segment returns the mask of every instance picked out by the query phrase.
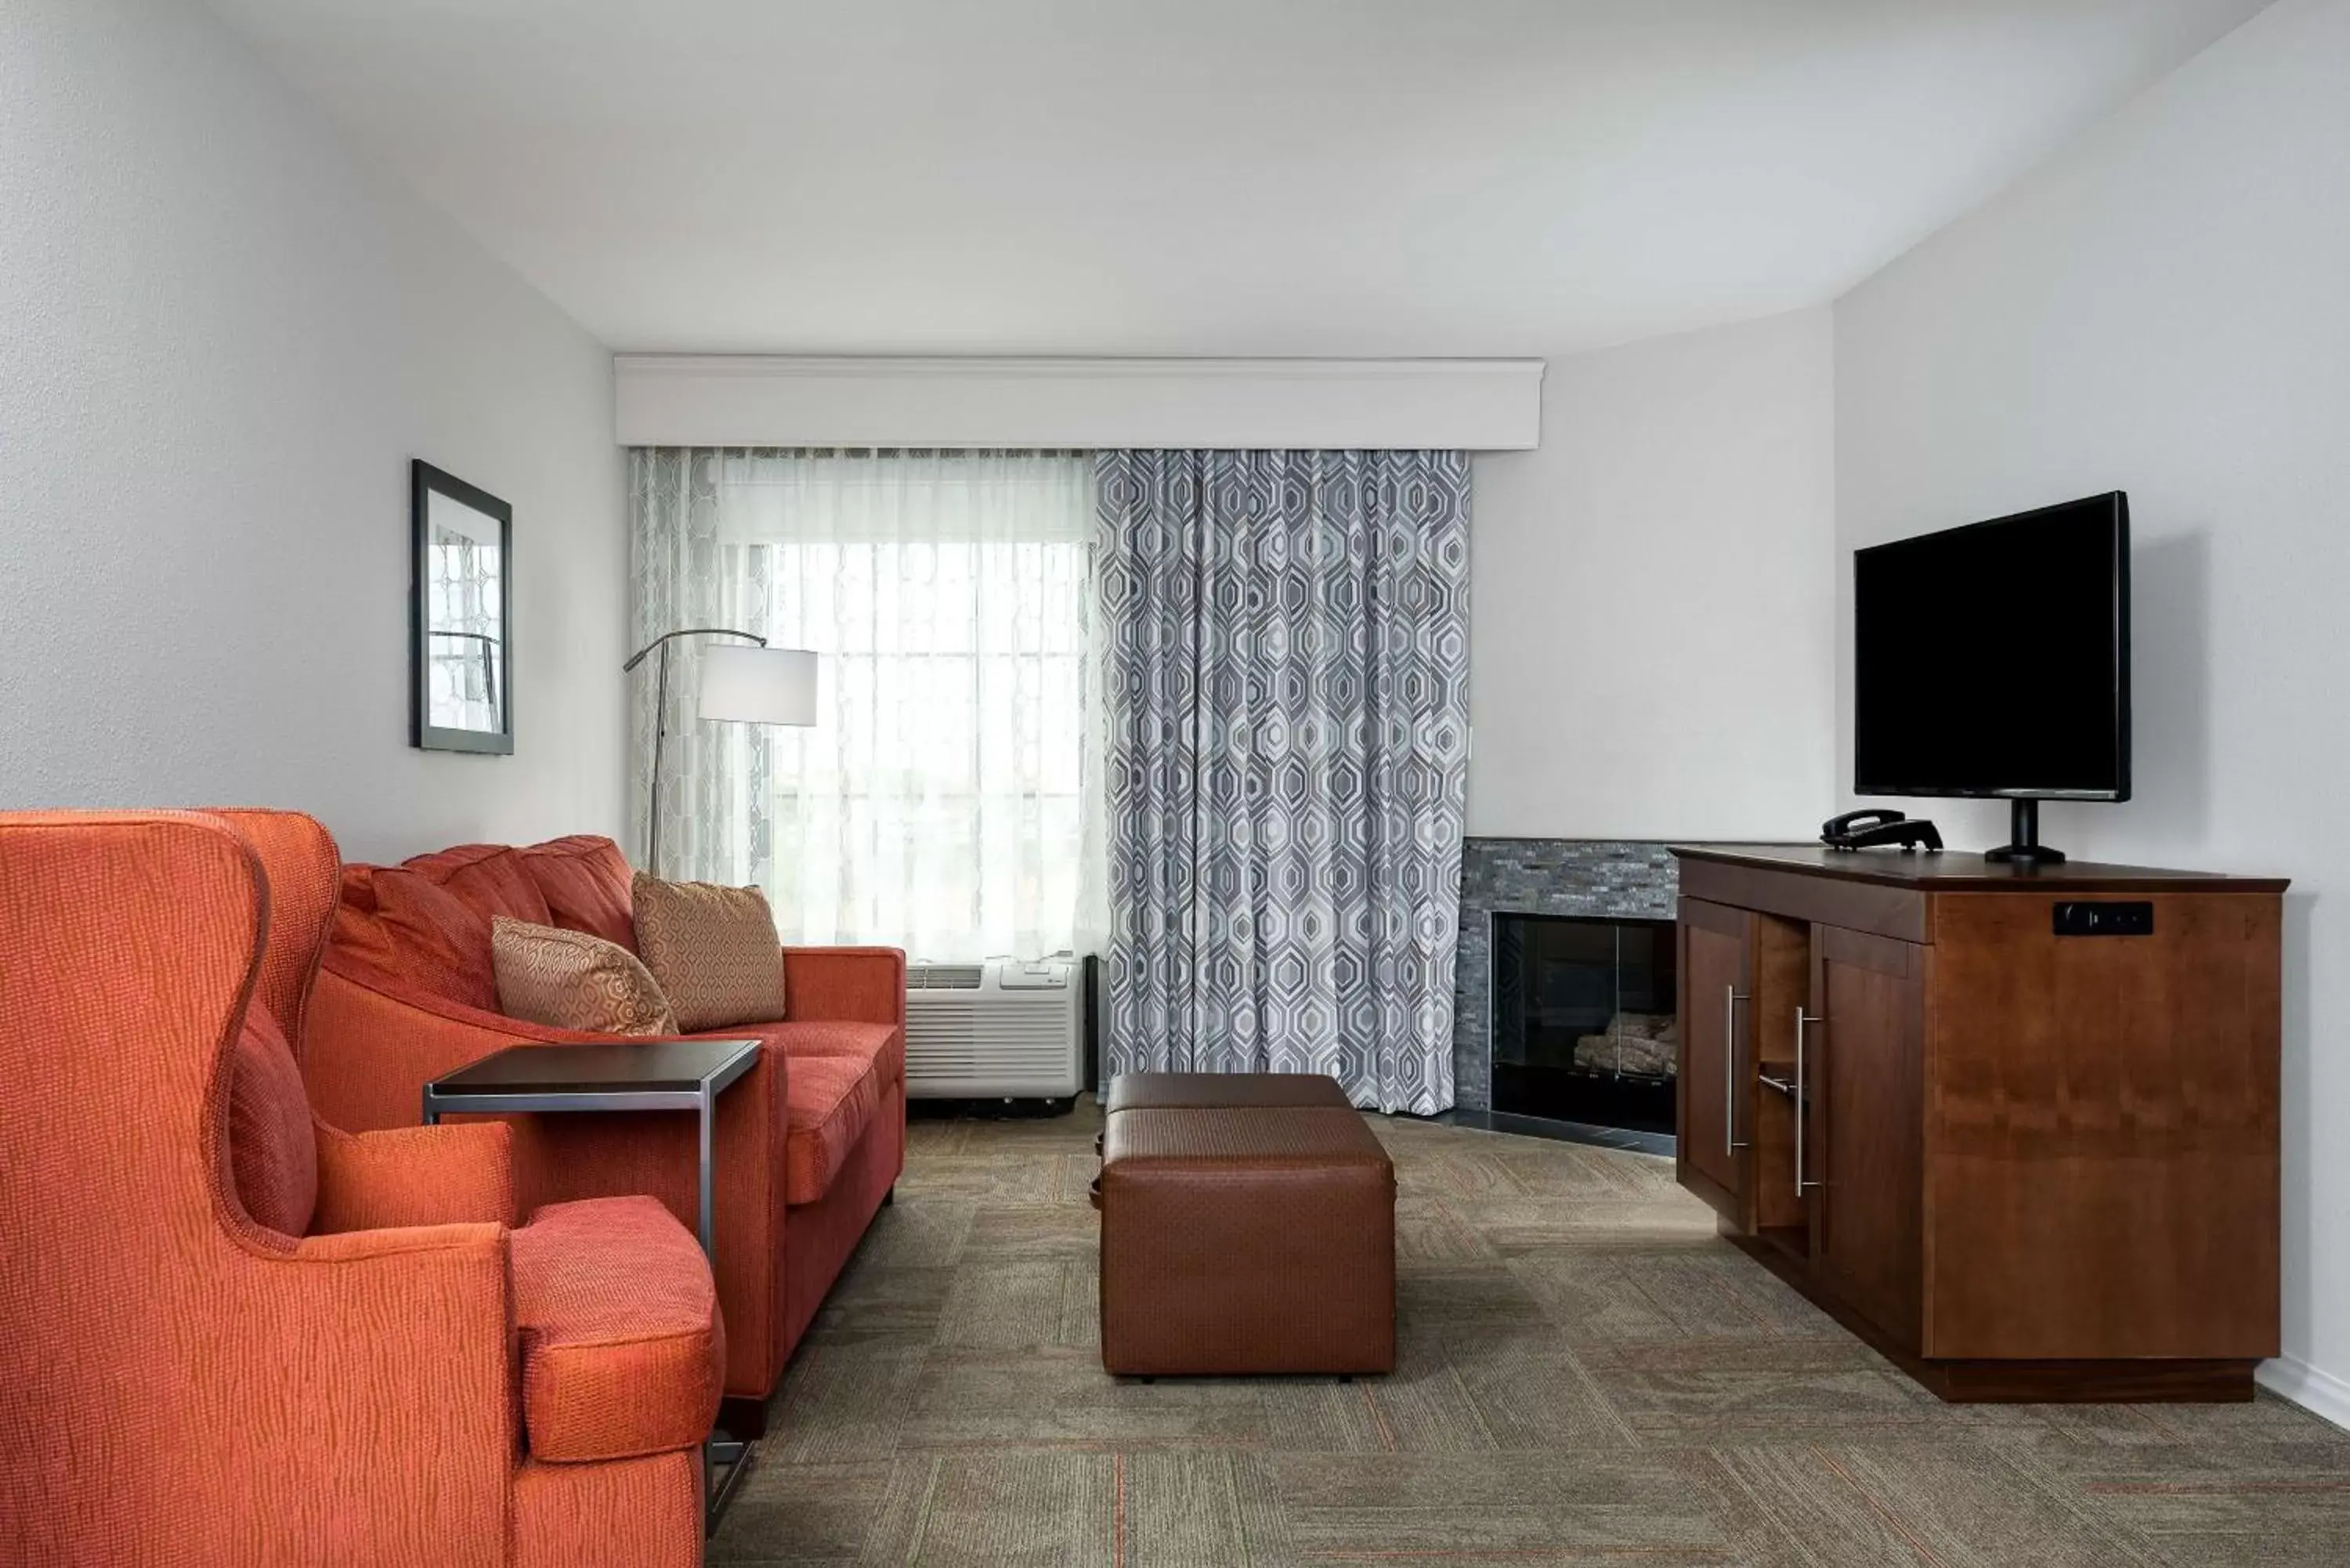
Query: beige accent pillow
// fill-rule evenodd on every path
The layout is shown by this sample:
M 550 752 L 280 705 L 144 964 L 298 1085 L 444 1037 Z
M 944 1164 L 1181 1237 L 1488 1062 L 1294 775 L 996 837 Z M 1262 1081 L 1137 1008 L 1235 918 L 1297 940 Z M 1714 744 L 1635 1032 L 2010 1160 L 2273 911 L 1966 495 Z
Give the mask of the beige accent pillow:
M 632 881 L 633 915 L 639 951 L 687 1033 L 776 1020 L 785 1016 L 784 979 L 779 940 L 768 904 L 759 888 L 664 881 L 639 870 Z
M 507 1016 L 556 1028 L 625 1035 L 659 1035 L 682 1033 L 665 996 L 645 964 L 620 945 L 590 934 L 536 924 L 500 915 L 492 919 L 492 956 L 500 1011 Z

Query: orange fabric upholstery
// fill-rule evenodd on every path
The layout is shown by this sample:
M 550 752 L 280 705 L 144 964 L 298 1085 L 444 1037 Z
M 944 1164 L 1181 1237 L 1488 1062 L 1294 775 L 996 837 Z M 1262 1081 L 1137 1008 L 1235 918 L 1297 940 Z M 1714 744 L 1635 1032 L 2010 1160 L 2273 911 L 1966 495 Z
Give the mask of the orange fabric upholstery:
M 631 868 L 613 840 L 591 836 L 572 836 L 520 850 L 520 862 L 543 894 L 553 925 L 594 935 L 637 951 L 631 908 Z
M 712 1036 L 755 1034 L 789 1057 L 847 1055 L 873 1063 L 881 1084 L 904 1083 L 904 1044 L 902 1030 L 893 1026 L 855 1022 L 786 1022 L 782 1023 L 756 1025 L 745 1030 L 709 1032 Z
M 694 1568 L 702 1562 L 702 1520 L 699 1505 L 699 1460 L 693 1454 L 670 1452 L 652 1457 L 595 1464 L 524 1462 L 514 1492 L 516 1568 Z
M 318 1233 L 462 1222 L 512 1223 L 515 1213 L 508 1128 L 500 1123 L 459 1124 L 381 1130 L 352 1135 L 314 1119 L 319 1184 L 312 1230 Z
M 715 1265 L 731 1397 L 763 1397 L 771 1392 L 809 1317 L 842 1267 L 904 1161 L 903 1096 L 880 1093 L 903 1080 L 904 958 L 895 949 L 783 949 L 787 1011 L 784 1022 L 709 1031 L 711 1037 L 761 1039 L 759 1064 L 720 1099 L 715 1131 Z M 390 867 L 345 867 L 346 910 L 337 919 L 299 1054 L 311 1102 L 324 1118 L 349 1128 L 394 1128 L 419 1121 L 422 1084 L 511 1044 L 604 1039 L 507 1019 L 462 973 L 462 940 L 477 940 L 486 965 L 490 915 L 514 911 L 462 899 L 494 888 L 493 862 L 525 867 L 557 922 L 588 928 L 587 903 L 553 890 L 569 873 L 548 873 L 549 861 L 584 862 L 598 881 L 625 886 L 625 861 L 608 839 L 566 838 L 508 854 L 478 845 Z M 638 1192 L 654 1197 L 689 1228 L 698 1216 L 695 1126 L 691 1115 L 645 1113 L 511 1116 L 517 1211 L 573 1199 Z M 806 1208 L 827 1217 L 805 1248 L 790 1238 L 795 1190 L 787 1171 L 792 1080 L 802 1055 L 856 1057 L 875 1064 L 877 1113 L 866 1110 L 862 1137 L 837 1161 L 818 1138 L 803 1150 L 807 1173 L 830 1168 L 833 1186 Z M 387 929 L 382 910 L 404 881 L 462 905 L 433 933 Z M 889 1173 L 879 1188 L 844 1192 L 838 1173 L 850 1167 Z M 825 1118 L 810 1113 L 833 1096 L 800 1098 L 811 1131 Z
M 885 1093 L 868 1136 L 858 1143 L 820 1200 L 790 1209 L 791 1243 L 795 1264 L 789 1276 L 781 1314 L 787 1338 L 795 1344 L 817 1317 L 831 1282 L 857 1249 L 875 1210 L 903 1171 L 903 1144 L 886 1136 L 889 1129 L 904 1126 L 905 1104 L 900 1086 L 891 1085 Z
M 468 845 L 414 857 L 403 864 L 403 871 L 445 888 L 486 919 L 500 913 L 535 924 L 552 924 L 547 904 L 520 850 L 503 846 Z
M 341 961 L 341 923 L 311 1002 L 312 1027 L 298 1054 L 312 1105 L 322 1116 L 346 1128 L 376 1128 L 414 1125 L 421 1119 L 422 1085 L 510 1044 L 592 1041 L 606 1038 L 529 1023 L 447 999 L 427 989 L 408 989 Z
M 881 1099 L 881 1086 L 873 1061 L 855 1056 L 808 1056 L 792 1061 L 787 1087 L 786 1201 L 796 1205 L 819 1200 L 868 1128 Z
M 331 952 L 313 1002 L 313 1028 L 303 1053 L 306 1081 L 318 1115 L 345 1127 L 397 1128 L 420 1120 L 423 1083 L 513 1044 L 606 1039 L 523 1023 L 416 992 L 395 992 L 345 974 Z M 719 1099 L 713 1146 L 717 1191 L 714 1245 L 720 1305 L 728 1331 L 728 1394 L 764 1398 L 790 1354 L 778 1305 L 784 1263 L 785 1119 L 781 1104 L 788 1064 L 764 1052 L 758 1064 Z M 698 1137 L 693 1117 L 672 1112 L 511 1117 L 517 1211 L 569 1199 L 628 1194 L 653 1195 L 688 1227 L 698 1218 Z
M 299 1072 L 285 1037 L 269 1012 L 256 1001 L 249 1005 L 236 1043 L 231 1077 L 228 1140 L 234 1190 L 246 1214 L 261 1226 L 287 1236 L 300 1236 L 309 1231 L 318 1191 L 317 1158 L 309 1110 Z
M 651 1198 L 621 1198 L 548 1206 L 512 1235 L 513 1263 L 526 1429 L 531 1452 L 544 1461 L 621 1459 L 693 1445 L 710 1431 L 720 1399 L 725 1353 L 712 1284 L 696 1241 Z
M 495 1008 L 494 971 L 490 951 L 489 917 L 472 909 L 458 896 L 425 878 L 369 867 L 350 867 L 344 874 L 342 904 L 336 917 L 333 952 L 344 965 L 383 979 L 411 985 L 468 1006 L 490 1012 Z
M 519 852 L 503 846 L 473 845 L 413 858 L 396 867 L 351 867 L 342 872 L 342 904 L 335 918 L 334 949 L 347 965 L 358 966 L 380 978 L 421 986 L 463 1004 L 494 1012 L 497 1005 L 490 922 L 500 914 L 539 926 L 553 923 L 547 902 Z
M 255 1225 L 234 1193 L 228 1147 L 232 1061 L 250 1002 L 269 1007 L 302 1054 L 306 996 L 337 887 L 332 843 L 307 818 L 175 813 L 0 814 L 0 1070 L 42 1093 L 0 1095 L 0 1205 L 9 1237 L 0 1254 L 0 1561 L 50 1563 L 369 1563 L 482 1568 L 525 1560 L 525 1534 L 567 1498 L 578 1501 L 568 1522 L 526 1546 L 530 1561 L 689 1563 L 698 1560 L 699 1479 L 693 1453 L 580 1467 L 567 1488 L 523 1480 L 508 1229 L 493 1221 L 291 1237 Z M 591 1550 L 577 1539 L 591 1521 L 604 1533 Z
M 206 814 L 225 822 L 245 842 L 261 871 L 267 918 L 265 939 L 259 957 L 253 998 L 276 1022 L 296 1057 L 307 1028 L 308 998 L 338 899 L 338 853 L 332 838 L 317 820 L 298 813 L 256 809 L 222 809 Z
M 16 1078 L 39 1074 L 47 1093 L 0 1096 L 0 1201 L 11 1235 L 0 1282 L 0 1504 L 8 1557 L 27 1563 L 222 1562 L 282 1560 L 496 1562 L 502 1554 L 514 1444 L 504 1231 L 492 1224 L 290 1241 L 253 1227 L 223 1186 L 227 1054 L 254 985 L 268 905 L 254 850 L 224 823 L 194 815 L 0 816 L 0 950 L 9 954 L 10 984 L 0 988 L 0 1047 Z
M 834 1021 L 884 1024 L 902 1031 L 905 1023 L 905 956 L 900 950 L 871 947 L 784 948 L 787 1022 Z

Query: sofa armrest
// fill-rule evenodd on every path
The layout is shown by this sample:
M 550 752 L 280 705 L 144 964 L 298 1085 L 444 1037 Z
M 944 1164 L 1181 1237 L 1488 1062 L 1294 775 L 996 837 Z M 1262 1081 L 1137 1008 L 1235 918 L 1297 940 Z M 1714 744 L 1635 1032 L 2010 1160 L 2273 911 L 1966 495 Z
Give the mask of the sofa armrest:
M 605 1043 L 618 1037 L 612 1035 L 556 1028 L 473 1007 L 426 990 L 389 983 L 360 968 L 335 963 L 331 954 L 319 971 L 321 981 L 330 976 L 340 983 L 394 1001 L 407 1009 L 442 1022 L 494 1032 L 511 1044 L 551 1044 Z
M 392 989 L 373 979 L 340 970 L 330 960 L 317 976 L 300 1046 L 300 1064 L 312 1103 L 326 1122 L 350 1131 L 416 1126 L 421 1120 L 422 1085 L 514 1044 L 602 1042 L 611 1036 L 553 1030 L 489 1013 L 422 992 Z
M 350 1134 L 314 1120 L 318 1158 L 318 1193 L 313 1235 L 471 1222 L 512 1223 L 515 1216 L 510 1129 L 504 1123 L 485 1122 L 386 1129 Z
M 869 1023 L 904 1027 L 906 1004 L 905 956 L 900 949 L 874 947 L 785 947 L 782 951 L 785 980 L 785 1002 L 787 1020 Z

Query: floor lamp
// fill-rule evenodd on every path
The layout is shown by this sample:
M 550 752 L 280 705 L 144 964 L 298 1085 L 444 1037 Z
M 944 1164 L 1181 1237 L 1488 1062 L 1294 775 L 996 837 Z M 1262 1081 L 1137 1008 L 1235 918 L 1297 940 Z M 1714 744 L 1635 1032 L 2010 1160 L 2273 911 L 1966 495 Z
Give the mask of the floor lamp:
M 666 633 L 632 655 L 621 668 L 625 675 L 658 651 L 655 744 L 650 801 L 648 869 L 656 877 L 662 873 L 660 860 L 661 765 L 665 738 L 671 642 L 681 637 L 719 637 L 741 639 L 754 646 L 720 645 L 705 649 L 701 663 L 697 711 L 701 720 L 799 726 L 814 725 L 816 716 L 816 655 L 811 651 L 770 649 L 764 638 L 729 628 L 685 628 Z

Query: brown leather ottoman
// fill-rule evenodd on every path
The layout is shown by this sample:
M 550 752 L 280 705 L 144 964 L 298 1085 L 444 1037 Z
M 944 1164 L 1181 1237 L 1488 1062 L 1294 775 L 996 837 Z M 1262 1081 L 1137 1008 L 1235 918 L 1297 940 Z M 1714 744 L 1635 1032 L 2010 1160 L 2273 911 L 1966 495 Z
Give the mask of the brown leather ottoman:
M 1348 1107 L 1352 1104 L 1334 1078 L 1323 1074 L 1128 1073 L 1113 1075 L 1102 1102 L 1106 1116 L 1130 1109 L 1194 1108 L 1262 1106 L 1315 1106 Z M 1094 1140 L 1097 1156 L 1104 1151 L 1106 1132 Z
M 1112 1076 L 1104 1103 L 1106 1114 L 1130 1109 L 1198 1108 L 1259 1106 L 1325 1106 L 1347 1108 L 1352 1105 L 1336 1080 L 1326 1074 L 1126 1073 Z
M 1388 1373 L 1395 1365 L 1394 1177 L 1391 1163 L 1354 1107 L 1330 1105 L 1154 1107 L 1128 1104 L 1108 1116 L 1100 1186 L 1101 1330 L 1104 1366 L 1125 1376 Z

